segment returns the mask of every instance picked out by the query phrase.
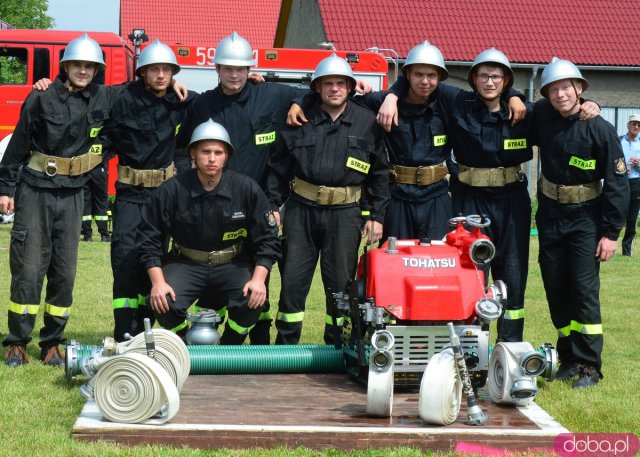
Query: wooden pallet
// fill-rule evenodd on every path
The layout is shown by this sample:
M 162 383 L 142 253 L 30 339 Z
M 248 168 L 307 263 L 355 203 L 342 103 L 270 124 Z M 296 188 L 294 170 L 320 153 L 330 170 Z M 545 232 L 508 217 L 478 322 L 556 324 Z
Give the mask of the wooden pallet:
M 466 412 L 464 405 L 456 422 L 448 426 L 425 425 L 418 415 L 418 394 L 416 390 L 395 392 L 392 418 L 371 418 L 366 415 L 366 389 L 353 381 L 345 374 L 276 374 L 271 375 L 212 375 L 190 376 L 181 394 L 180 410 L 170 423 L 160 426 L 120 424 L 103 421 L 94 402 L 88 402 L 73 427 L 73 436 L 80 440 L 100 440 L 131 445 L 144 444 L 160 444 L 178 447 L 185 446 L 203 449 L 273 447 L 285 446 L 291 448 L 302 446 L 313 449 L 333 448 L 347 450 L 386 447 L 409 446 L 426 450 L 466 450 L 480 453 L 484 447 L 525 451 L 529 449 L 552 449 L 555 436 L 569 432 L 534 403 L 525 408 L 499 406 L 487 399 L 480 398 L 480 405 L 490 418 L 484 426 L 465 426 Z

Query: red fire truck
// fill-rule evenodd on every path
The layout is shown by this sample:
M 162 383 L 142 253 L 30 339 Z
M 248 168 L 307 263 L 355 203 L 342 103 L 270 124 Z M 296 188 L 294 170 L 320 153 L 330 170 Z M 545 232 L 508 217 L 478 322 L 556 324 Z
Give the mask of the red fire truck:
M 34 82 L 42 78 L 54 79 L 59 71 L 59 61 L 67 43 L 83 33 L 76 31 L 28 30 L 0 30 L 0 160 L 19 117 L 20 109 Z M 334 52 L 351 63 L 356 78 L 368 81 L 376 91 L 387 87 L 387 62 L 381 54 L 373 52 L 363 52 L 299 49 L 270 48 L 254 50 L 257 66 L 251 70 L 262 74 L 266 81 L 290 84 L 299 87 L 308 87 L 314 70 L 319 61 Z M 212 62 L 216 47 L 188 45 L 172 45 L 182 70 L 176 77 L 186 84 L 189 89 L 199 92 L 214 88 L 219 80 Z M 93 81 L 110 85 L 131 81 L 134 77 L 135 48 L 113 33 L 99 32 L 87 32 L 102 46 L 107 70 Z M 114 182 L 117 177 L 117 162 L 114 158 L 109 165 L 109 194 L 115 194 Z

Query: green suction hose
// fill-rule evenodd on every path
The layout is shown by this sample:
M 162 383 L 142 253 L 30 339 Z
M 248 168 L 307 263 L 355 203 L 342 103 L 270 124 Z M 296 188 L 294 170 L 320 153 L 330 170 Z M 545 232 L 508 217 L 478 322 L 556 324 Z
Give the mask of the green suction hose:
M 187 346 L 191 362 L 190 374 L 264 374 L 287 373 L 331 373 L 344 372 L 343 350 L 329 345 L 298 345 L 230 346 L 201 346 L 192 345 Z M 83 360 L 91 355 L 94 350 L 102 348 L 99 346 L 77 345 L 73 363 L 70 359 L 66 362 L 77 365 L 69 368 L 78 373 Z

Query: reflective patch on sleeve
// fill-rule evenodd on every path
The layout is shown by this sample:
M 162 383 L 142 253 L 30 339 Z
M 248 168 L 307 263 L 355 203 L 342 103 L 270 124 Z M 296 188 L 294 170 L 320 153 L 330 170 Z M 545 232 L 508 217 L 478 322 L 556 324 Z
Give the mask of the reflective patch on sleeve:
M 435 135 L 433 138 L 433 146 L 436 147 L 442 146 L 446 145 L 448 140 L 448 136 L 446 135 Z
M 569 160 L 569 165 L 578 168 L 582 170 L 595 170 L 596 166 L 596 159 L 586 160 L 575 156 L 571 156 Z
M 88 152 L 91 154 L 93 154 L 100 155 L 102 152 L 102 144 L 95 144 L 91 146 Z
M 255 143 L 257 146 L 262 145 L 270 144 L 274 142 L 276 138 L 276 131 L 266 133 L 258 134 L 255 135 Z
M 347 163 L 346 164 L 347 168 L 350 168 L 362 173 L 367 174 L 370 168 L 370 164 L 359 160 L 352 157 L 348 157 L 347 159 Z
M 509 150 L 526 149 L 527 147 L 527 139 L 525 138 L 521 138 L 517 139 L 505 139 L 504 142 L 503 149 L 505 150 Z
M 232 240 L 242 237 L 247 237 L 247 231 L 245 228 L 241 228 L 234 232 L 225 232 L 223 235 L 222 239 L 223 241 Z
M 177 124 L 175 128 L 175 134 L 173 135 L 178 136 L 181 126 L 181 124 Z
M 103 127 L 101 126 L 102 127 L 91 128 L 90 133 L 90 138 L 94 138 L 98 136 Z

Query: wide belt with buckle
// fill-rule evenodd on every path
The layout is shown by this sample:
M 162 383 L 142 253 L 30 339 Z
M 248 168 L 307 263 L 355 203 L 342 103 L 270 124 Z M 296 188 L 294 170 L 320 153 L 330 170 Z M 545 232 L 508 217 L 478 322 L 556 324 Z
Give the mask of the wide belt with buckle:
M 202 264 L 217 265 L 227 263 L 236 257 L 242 250 L 242 240 L 225 249 L 217 251 L 206 252 L 187 248 L 178 245 L 174 243 L 173 248 L 173 252 L 179 255 L 181 255 L 195 262 Z
M 86 173 L 102 163 L 103 159 L 102 155 L 90 153 L 86 153 L 81 155 L 68 158 L 44 154 L 37 151 L 31 151 L 31 157 L 27 165 L 27 167 L 36 171 L 42 172 L 51 177 L 58 175 L 67 176 L 78 176 Z
M 448 172 L 446 165 L 443 163 L 438 165 L 426 166 L 411 167 L 396 165 L 391 165 L 391 173 L 390 177 L 392 182 L 422 186 L 432 184 L 444 179 Z
M 549 181 L 541 174 L 539 184 L 539 188 L 544 195 L 562 204 L 571 204 L 582 203 L 596 198 L 601 194 L 602 190 L 601 182 L 597 181 L 578 185 L 561 185 L 555 184 Z
M 341 205 L 354 203 L 360 201 L 362 186 L 330 187 L 312 184 L 305 181 L 295 176 L 293 187 L 293 192 L 305 199 L 313 201 L 320 205 Z
M 166 168 L 150 170 L 140 169 L 135 169 L 128 166 L 118 165 L 118 177 L 117 181 L 121 183 L 148 188 L 154 188 L 159 187 L 162 183 L 175 175 L 175 166 L 172 164 Z
M 520 182 L 524 180 L 524 175 L 520 166 L 492 168 L 484 168 L 468 167 L 459 163 L 459 172 L 458 179 L 465 184 L 475 187 L 502 187 L 515 182 Z

